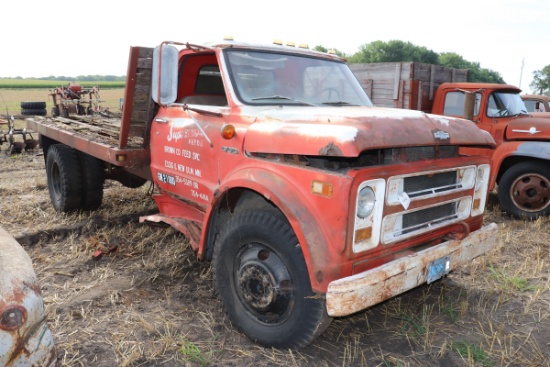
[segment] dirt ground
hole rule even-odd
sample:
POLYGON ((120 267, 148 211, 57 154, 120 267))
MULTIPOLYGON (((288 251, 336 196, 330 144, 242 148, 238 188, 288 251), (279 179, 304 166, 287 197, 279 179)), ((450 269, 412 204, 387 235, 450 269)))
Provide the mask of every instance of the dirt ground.
POLYGON ((50 326, 53 331, 61 365, 106 367, 123 366, 415 366, 517 366, 548 367, 550 363, 550 250, 549 219, 527 222, 509 219, 501 213, 495 194, 491 195, 486 219, 499 225, 498 245, 495 250, 442 280, 423 286, 357 314, 334 320, 328 330, 311 345, 298 351, 280 350, 259 347, 235 330, 225 315, 215 292, 210 264, 197 261, 184 236, 167 226, 139 223, 139 217, 157 211, 147 185, 137 189, 129 189, 112 182, 106 182, 103 206, 94 213, 84 212, 67 215, 56 213, 50 203, 43 158, 38 149, 7 157, 4 144, 0 152, 0 224, 20 242, 31 256, 42 287, 50 326))

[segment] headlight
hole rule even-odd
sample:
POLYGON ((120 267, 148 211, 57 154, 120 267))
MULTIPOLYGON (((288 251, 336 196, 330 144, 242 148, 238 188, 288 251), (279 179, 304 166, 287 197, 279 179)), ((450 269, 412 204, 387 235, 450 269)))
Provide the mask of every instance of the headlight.
POLYGON ((357 216, 360 218, 366 218, 372 211, 374 207, 376 200, 375 194, 372 188, 367 186, 360 190, 357 201, 357 216))

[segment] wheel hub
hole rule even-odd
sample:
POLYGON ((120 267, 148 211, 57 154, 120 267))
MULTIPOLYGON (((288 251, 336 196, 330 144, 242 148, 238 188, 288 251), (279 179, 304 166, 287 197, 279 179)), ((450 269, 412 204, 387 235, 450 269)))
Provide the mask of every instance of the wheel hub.
POLYGON ((526 211, 539 211, 545 209, 550 203, 550 181, 542 175, 531 173, 518 177, 511 186, 511 196, 518 207, 519 207, 526 211))
POLYGON ((249 264, 241 268, 239 276, 240 285, 243 296, 250 305, 256 309, 261 310, 265 310, 272 303, 276 296, 275 289, 275 280, 270 275, 266 269, 256 264, 249 264))
POLYGON ((280 322, 288 317, 294 305, 294 294, 290 275, 284 263, 278 255, 262 245, 254 243, 249 245, 241 251, 239 264, 235 270, 236 281, 240 297, 247 309, 261 322, 270 324, 280 322))

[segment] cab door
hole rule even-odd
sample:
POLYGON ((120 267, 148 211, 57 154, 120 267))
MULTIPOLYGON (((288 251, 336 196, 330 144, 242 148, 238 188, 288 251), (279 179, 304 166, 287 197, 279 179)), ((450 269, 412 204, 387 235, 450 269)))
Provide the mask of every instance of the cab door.
POLYGON ((192 202, 201 207, 205 207, 212 201, 214 193, 218 186, 218 163, 220 147, 221 129, 225 122, 229 110, 215 54, 184 55, 180 64, 178 95, 176 103, 161 107, 152 123, 151 136, 151 167, 153 178, 161 190, 175 195, 180 199, 192 202))

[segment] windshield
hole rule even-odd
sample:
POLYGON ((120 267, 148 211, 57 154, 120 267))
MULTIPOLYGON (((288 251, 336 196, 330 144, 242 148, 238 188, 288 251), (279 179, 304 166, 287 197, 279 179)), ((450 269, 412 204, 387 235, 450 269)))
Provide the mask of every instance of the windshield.
POLYGON ((508 93, 504 92, 495 92, 490 95, 488 100, 487 115, 489 117, 493 117, 516 116, 520 114, 527 114, 527 110, 523 101, 518 93, 512 92, 508 93))
POLYGON ((346 105, 363 106, 372 106, 371 102, 351 71, 345 63, 311 57, 281 53, 228 49, 225 53, 228 68, 235 92, 243 103, 257 105, 273 104, 331 106, 342 106, 346 105))

